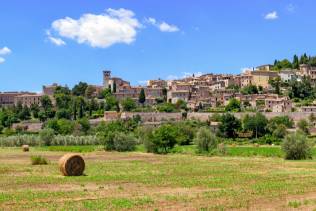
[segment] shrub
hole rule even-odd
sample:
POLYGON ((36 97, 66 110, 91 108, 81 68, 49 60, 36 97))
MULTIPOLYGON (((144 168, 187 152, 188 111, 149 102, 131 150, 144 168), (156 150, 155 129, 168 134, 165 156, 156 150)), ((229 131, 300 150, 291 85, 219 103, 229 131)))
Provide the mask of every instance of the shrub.
POLYGON ((39 137, 36 135, 15 135, 17 136, 1 137, 0 138, 0 146, 3 147, 16 147, 24 145, 34 146, 38 146, 40 143, 39 137))
POLYGON ((153 141, 153 128, 145 128, 147 129, 143 129, 139 135, 142 141, 147 152, 153 152, 153 153, 157 152, 157 146, 153 143, 152 139, 153 141))
POLYGON ((149 133, 144 141, 144 143, 145 147, 148 152, 159 153, 167 153, 175 146, 176 142, 177 134, 175 128, 175 127, 170 124, 165 124, 163 125, 149 133))
POLYGON ((279 124, 273 132, 272 135, 277 138, 280 138, 281 139, 285 137, 287 133, 287 129, 285 125, 281 124, 280 125, 279 124))
POLYGON ((297 132, 287 135, 285 138, 282 145, 282 149, 285 153, 285 159, 293 160, 297 160, 308 159, 312 158, 312 150, 313 144, 307 139, 306 135, 301 132, 297 132))
POLYGON ((180 122, 182 123, 177 123, 175 126, 176 131, 177 135, 176 140, 178 145, 189 145, 193 140, 194 139, 195 131, 192 125, 186 124, 186 122, 180 122))
POLYGON ((228 138, 236 138, 237 134, 237 131, 241 128, 241 124, 240 120, 233 115, 234 114, 226 113, 221 116, 219 128, 219 132, 221 136, 228 138))
POLYGON ((47 159, 39 155, 35 155, 37 156, 31 156, 31 161, 32 165, 47 165, 48 163, 47 159))
POLYGON ((53 141, 51 145, 57 146, 58 145, 62 146, 73 145, 77 145, 75 146, 82 145, 100 145, 102 142, 103 141, 96 137, 98 136, 82 136, 64 135, 57 135, 53 140, 53 141))
POLYGON ((42 130, 39 133, 40 139, 45 146, 50 146, 52 143, 55 136, 55 133, 53 129, 47 128, 42 130))
POLYGON ((211 132, 208 128, 204 127, 200 128, 194 141, 195 141, 196 144, 199 151, 200 152, 208 152, 213 150, 217 148, 217 140, 215 135, 211 133, 211 132))
POLYGON ((300 130, 306 134, 309 134, 309 123, 306 121, 308 120, 302 119, 297 123, 297 126, 300 130))
POLYGON ((122 100, 121 103, 122 107, 124 111, 131 111, 137 107, 137 106, 134 100, 130 98, 126 98, 122 100))
POLYGON ((125 151, 131 151, 135 150, 135 149, 137 142, 136 138, 132 135, 131 134, 127 134, 127 135, 121 132, 117 132, 119 133, 109 133, 105 140, 105 149, 108 150, 114 150, 122 152, 125 151))

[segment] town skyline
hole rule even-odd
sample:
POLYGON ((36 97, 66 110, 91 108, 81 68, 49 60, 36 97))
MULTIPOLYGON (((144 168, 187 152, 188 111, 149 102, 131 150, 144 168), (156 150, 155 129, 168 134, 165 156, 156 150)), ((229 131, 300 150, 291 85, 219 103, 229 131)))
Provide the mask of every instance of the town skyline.
POLYGON ((8 79, 1 82, 0 91, 15 90, 22 90, 39 91, 42 85, 57 82, 71 87, 80 81, 85 81, 90 84, 97 84, 102 83, 97 74, 105 68, 112 70, 117 75, 129 79, 134 86, 149 79, 161 78, 165 79, 183 76, 186 73, 240 73, 241 69, 271 63, 276 59, 287 58, 291 61, 294 54, 300 55, 304 53, 315 55, 316 44, 312 42, 313 38, 315 14, 313 10, 315 3, 307 0, 298 2, 286 0, 279 2, 269 0, 264 2, 254 1, 236 1, 206 2, 201 0, 193 2, 189 1, 183 3, 178 0, 171 2, 162 1, 158 2, 151 1, 143 2, 139 0, 128 2, 109 1, 103 2, 93 0, 88 3, 82 0, 64 2, 60 1, 48 2, 43 3, 37 0, 22 2, 13 0, 1 2, 0 29, 0 70, 2 77, 8 79))

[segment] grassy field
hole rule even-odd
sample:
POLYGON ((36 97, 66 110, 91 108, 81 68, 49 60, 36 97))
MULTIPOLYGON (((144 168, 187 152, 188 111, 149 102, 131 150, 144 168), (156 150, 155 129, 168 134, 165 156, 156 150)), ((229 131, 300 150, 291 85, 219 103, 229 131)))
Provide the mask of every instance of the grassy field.
POLYGON ((273 147, 268 154, 272 152, 274 157, 254 157, 252 152, 248 154, 244 152, 253 150, 257 154, 267 155, 268 149, 251 147, 235 147, 229 148, 229 156, 219 157, 198 156, 193 154, 194 149, 189 147, 183 149, 183 154, 156 155, 139 152, 123 153, 101 151, 100 147, 70 147, 57 147, 31 148, 31 152, 23 153, 20 148, 0 148, 0 210, 120 210, 124 209, 141 210, 265 210, 287 210, 291 209, 304 210, 312 210, 316 208, 316 160, 302 161, 286 161, 278 157, 279 148, 273 147), (57 163, 59 158, 67 151, 80 151, 80 148, 86 161, 86 167, 85 176, 77 177, 62 177, 59 171, 57 163), (30 155, 42 155, 50 161, 49 165, 31 166, 30 155))

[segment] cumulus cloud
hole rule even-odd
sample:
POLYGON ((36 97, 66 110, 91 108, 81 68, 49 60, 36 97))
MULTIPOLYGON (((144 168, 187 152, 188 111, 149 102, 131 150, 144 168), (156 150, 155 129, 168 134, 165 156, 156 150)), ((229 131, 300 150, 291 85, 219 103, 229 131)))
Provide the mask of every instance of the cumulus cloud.
POLYGON ((10 49, 7 47, 2 47, 4 48, 0 48, 0 55, 7 55, 11 53, 12 52, 11 49, 10 49))
MULTIPOLYGON (((61 19, 55 20, 52 24, 52 30, 56 32, 59 36, 77 41, 80 45, 84 43, 94 47, 106 48, 114 44, 121 43, 129 44, 133 42, 136 38, 137 33, 137 29, 141 28, 141 25, 138 20, 134 17, 135 15, 132 10, 122 9, 123 8, 116 10, 111 8, 106 10, 106 12, 102 14, 83 14, 79 19, 75 19, 68 17, 61 19)), ((63 40, 59 40, 55 37, 51 37, 56 39, 50 39, 53 43, 63 45, 63 40)))
POLYGON ((0 48, 0 64, 4 63, 6 61, 4 57, 2 57, 12 53, 11 49, 5 46, 6 47, 0 48))
POLYGON ((272 11, 272 12, 266 14, 264 18, 267 20, 273 20, 278 19, 278 15, 276 11, 272 11))
POLYGON ((145 20, 147 23, 152 25, 158 28, 160 31, 165 32, 176 32, 180 30, 176 25, 169 24, 163 21, 162 22, 158 22, 155 18, 150 17, 145 20))

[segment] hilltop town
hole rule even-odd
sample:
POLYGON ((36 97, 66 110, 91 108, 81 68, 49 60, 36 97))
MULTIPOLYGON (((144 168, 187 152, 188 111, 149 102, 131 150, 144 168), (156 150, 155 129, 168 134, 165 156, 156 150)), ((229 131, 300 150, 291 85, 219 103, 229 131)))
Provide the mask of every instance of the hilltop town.
MULTIPOLYGON (((232 99, 236 99, 238 104, 234 111, 287 112, 301 111, 304 112, 314 112, 316 109, 312 100, 313 96, 305 96, 300 93, 295 92, 300 91, 305 92, 302 90, 295 90, 295 87, 304 84, 312 87, 316 79, 316 68, 308 64, 299 64, 297 69, 287 68, 276 70, 277 64, 273 65, 262 65, 255 68, 246 70, 242 73, 237 75, 229 74, 214 74, 210 73, 197 76, 193 75, 182 79, 172 80, 164 80, 160 79, 148 81, 146 86, 133 86, 125 79, 111 76, 111 71, 103 71, 103 85, 88 85, 82 82, 75 86, 73 90, 82 85, 85 90, 79 94, 90 99, 93 98, 100 100, 105 98, 104 93, 110 91, 118 102, 128 99, 134 101, 137 106, 141 105, 147 108, 164 103, 170 104, 182 104, 186 111, 196 111, 223 112, 232 99), (143 100, 140 100, 140 95, 143 91, 143 100), (303 104, 300 100, 305 100, 303 104)), ((4 107, 21 105, 30 108, 34 105, 41 105, 41 99, 45 96, 49 96, 53 103, 55 101, 54 96, 56 88, 61 87, 57 83, 43 87, 42 93, 22 92, 4 92, 0 93, 0 106, 4 107)), ((156 109, 150 109, 151 111, 174 112, 172 106, 164 108, 156 109)), ((120 109, 115 110, 125 110, 120 103, 120 109)), ((128 109, 129 111, 134 110, 134 104, 132 109, 128 109)))

